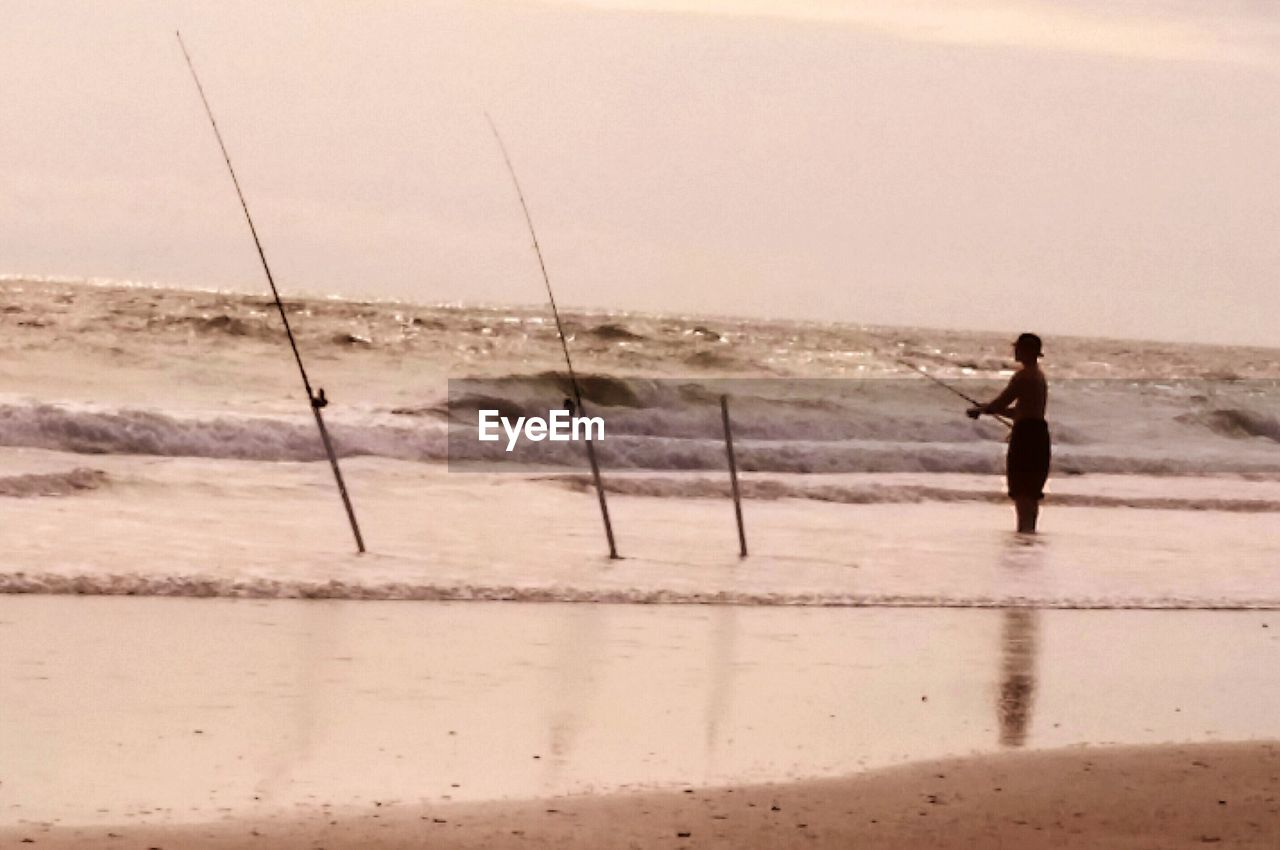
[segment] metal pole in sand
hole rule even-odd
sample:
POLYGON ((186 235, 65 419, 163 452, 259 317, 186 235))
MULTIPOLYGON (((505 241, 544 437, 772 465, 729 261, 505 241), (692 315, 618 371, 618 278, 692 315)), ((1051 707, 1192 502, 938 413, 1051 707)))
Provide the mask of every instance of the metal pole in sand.
MULTIPOLYGON (((551 286, 545 262, 528 207, 513 164, 504 142, 492 117, 486 111, 485 116, 497 142, 510 175, 530 233, 561 343, 575 404, 575 415, 585 415, 581 391, 571 360, 567 339, 551 286)), ((584 441, 595 488, 597 493, 611 559, 619 559, 609 514, 605 491, 592 440, 588 438, 584 441)))
POLYGON ((223 139, 189 53, 179 32, 177 38, 216 138, 239 200, 255 246, 291 347, 321 438, 326 453, 355 539, 358 554, 366 551, 353 506, 345 485, 334 449, 320 410, 327 404, 323 389, 313 393, 298 347, 266 257, 223 139))
POLYGON ((748 557, 748 551, 745 532, 735 454, 732 437, 727 395, 720 395, 720 402, 730 476, 740 548, 740 558, 748 557))

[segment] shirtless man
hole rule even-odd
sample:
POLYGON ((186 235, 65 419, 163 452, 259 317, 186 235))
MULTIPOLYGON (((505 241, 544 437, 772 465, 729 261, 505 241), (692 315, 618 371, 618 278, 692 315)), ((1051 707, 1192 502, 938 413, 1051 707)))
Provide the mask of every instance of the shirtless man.
POLYGON ((969 408, 967 415, 976 420, 980 415, 1012 414, 1014 423, 1008 447, 1006 473, 1008 493, 1016 506, 1018 533, 1035 533, 1040 501, 1044 497, 1043 488, 1048 475, 1051 452, 1049 431, 1044 417, 1047 400, 1047 381, 1038 364, 1042 346, 1040 338, 1036 334, 1022 333, 1014 344, 1014 357, 1023 366, 1013 376, 1005 390, 988 404, 969 408))

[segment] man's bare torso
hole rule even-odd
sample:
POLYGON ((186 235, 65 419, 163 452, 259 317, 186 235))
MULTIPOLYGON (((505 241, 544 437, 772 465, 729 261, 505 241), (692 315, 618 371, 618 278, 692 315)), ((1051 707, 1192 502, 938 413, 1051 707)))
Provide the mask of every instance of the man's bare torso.
POLYGON ((1047 403, 1047 381, 1043 372, 1037 365, 1027 365, 1014 374, 1006 388, 995 400, 985 407, 985 412, 996 414, 1011 414, 1015 422, 1027 420, 1044 420, 1047 403))
POLYGON ((1011 379, 1009 387, 1015 390, 1015 403, 1012 409, 1014 421, 1021 421, 1031 419, 1044 419, 1047 405, 1047 380, 1042 370, 1034 365, 1020 369, 1011 379))

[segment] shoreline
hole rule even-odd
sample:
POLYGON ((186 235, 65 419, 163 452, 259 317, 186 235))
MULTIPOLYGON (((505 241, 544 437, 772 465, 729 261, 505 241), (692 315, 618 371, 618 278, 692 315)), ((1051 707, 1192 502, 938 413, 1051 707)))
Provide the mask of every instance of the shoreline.
POLYGON ((871 848, 1068 847, 1198 847, 1273 848, 1280 831, 1280 741, 1068 749, 1004 753, 913 763, 834 778, 787 783, 553 797, 530 800, 422 805, 382 803, 356 808, 320 806, 306 816, 254 817, 176 826, 131 824, 70 827, 30 824, 0 828, 0 847, 29 843, 40 848, 146 847, 191 850, 357 848, 372 850, 429 846, 445 840, 450 848, 638 848, 661 847, 871 848))
POLYGON ((729 607, 749 609, 761 608, 980 611, 1047 611, 1108 612, 1117 611, 1275 614, 1280 611, 1280 599, 1207 601, 1172 598, 1045 601, 1020 597, 939 599, 926 596, 791 595, 726 591, 686 592, 675 590, 574 590, 556 586, 468 585, 413 585, 398 581, 377 585, 324 581, 226 580, 207 575, 149 578, 130 573, 85 576, 22 572, 0 575, 0 597, 133 598, 242 601, 437 603, 484 603, 587 606, 591 605, 701 608, 729 607))

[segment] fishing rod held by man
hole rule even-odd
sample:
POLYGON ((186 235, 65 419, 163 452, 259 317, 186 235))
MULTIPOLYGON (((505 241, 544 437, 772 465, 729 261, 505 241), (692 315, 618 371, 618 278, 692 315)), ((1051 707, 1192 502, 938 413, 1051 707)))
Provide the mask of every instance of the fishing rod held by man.
MULTIPOLYGON (((957 389, 953 386, 937 378, 909 361, 899 358, 896 362, 906 366, 940 387, 954 394, 976 407, 980 404, 977 400, 957 389)), ((1014 424, 1002 415, 992 414, 994 418, 1010 429, 1014 424)))

